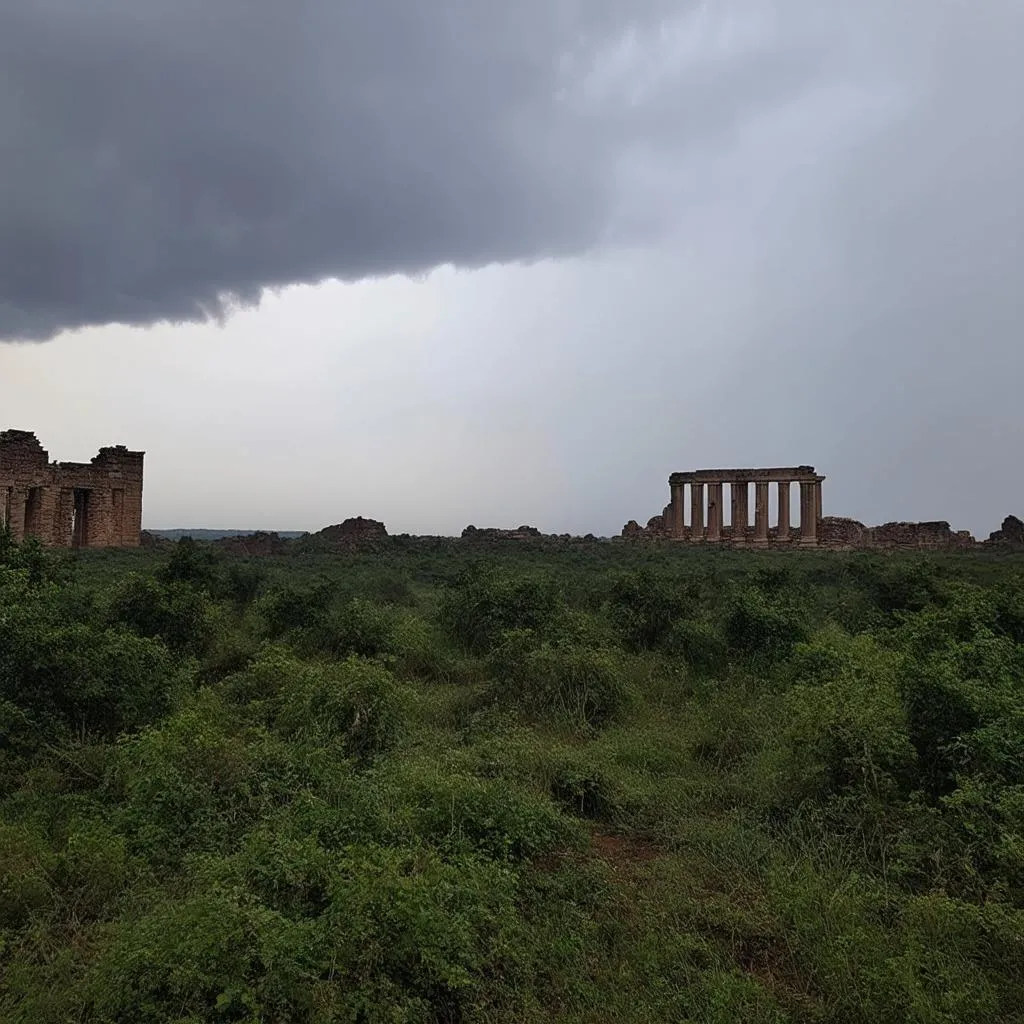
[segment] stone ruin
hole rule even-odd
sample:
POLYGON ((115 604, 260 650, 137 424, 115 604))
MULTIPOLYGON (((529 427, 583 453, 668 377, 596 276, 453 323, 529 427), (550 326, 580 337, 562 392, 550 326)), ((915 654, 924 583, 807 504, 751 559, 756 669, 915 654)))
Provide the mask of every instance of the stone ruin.
POLYGON ((821 484, 825 478, 817 474, 812 465, 756 469, 704 470, 672 473, 669 479, 670 501, 661 515, 652 517, 644 528, 632 520, 623 528, 622 537, 635 539, 661 538, 690 543, 724 544, 736 547, 764 547, 795 544, 804 547, 818 547, 818 526, 822 517, 821 484), (799 484, 799 524, 795 531, 791 522, 791 493, 793 483, 799 484), (769 489, 773 484, 777 487, 778 513, 776 526, 769 525, 769 489), (725 523, 724 489, 729 488, 730 524, 725 523), (750 489, 754 492, 754 524, 750 524, 750 489))
POLYGON ((1004 519, 1001 528, 991 533, 985 544, 999 548, 1007 548, 1015 550, 1024 550, 1024 522, 1016 516, 1010 515, 1004 519))
POLYGON ((664 540, 696 544, 711 544, 735 547, 821 548, 839 550, 911 551, 916 550, 968 551, 989 548, 1024 550, 1024 522, 1011 515, 985 542, 980 543, 967 531, 953 531, 947 521, 893 522, 871 527, 849 518, 823 516, 821 483, 825 480, 811 465, 758 469, 722 469, 672 473, 669 478, 670 501, 661 514, 651 517, 643 527, 633 519, 624 526, 621 537, 628 540, 664 540), (795 528, 791 521, 791 493, 794 482, 799 488, 799 523, 795 528), (769 524, 769 489, 773 484, 777 489, 777 523, 769 524), (729 487, 730 525, 724 523, 724 486, 729 487), (754 524, 750 524, 750 490, 754 492, 754 524))
POLYGON ((341 523, 326 527, 314 535, 340 548, 351 550, 359 550, 372 549, 388 539, 388 533, 384 523, 371 519, 359 516, 346 519, 341 523))
MULTIPOLYGON (((822 483, 825 478, 808 465, 755 469, 718 469, 671 473, 669 478, 670 502, 643 526, 631 520, 620 533, 624 540, 660 540, 741 548, 823 548, 833 550, 1009 550, 1024 551, 1024 521, 1011 515, 981 544, 967 531, 953 531, 948 522, 889 523, 870 527, 850 518, 822 516, 822 483), (769 491, 777 487, 777 522, 769 523, 769 491), (793 484, 798 486, 799 523, 794 527, 791 518, 793 484), (725 487, 729 498, 729 520, 726 524, 725 487), (749 514, 753 494, 753 524, 749 514)), ((156 546, 158 538, 142 533, 143 452, 130 451, 123 445, 102 448, 90 463, 52 462, 33 432, 11 429, 0 432, 0 523, 17 543, 30 536, 51 547, 137 547, 145 540, 156 546)), ((389 537, 384 523, 358 515, 314 534, 341 551, 377 550, 389 537)), ((511 529, 479 529, 471 525, 462 530, 462 541, 479 545, 517 541, 557 543, 597 541, 595 537, 548 536, 530 525, 511 529)), ((240 554, 267 555, 283 553, 289 542, 275 533, 259 532, 218 542, 223 549, 240 554)))
POLYGON ((105 447, 88 463, 50 462, 49 455, 32 432, 10 429, 0 432, 0 521, 17 543, 32 536, 46 546, 79 548, 136 547, 140 545, 142 516, 143 452, 130 451, 124 446, 105 447))
POLYGON ((508 540, 532 540, 539 539, 543 536, 538 528, 526 525, 522 525, 515 529, 485 528, 478 528, 473 525, 469 525, 461 532, 461 538, 470 542, 483 543, 508 540))
POLYGON ((904 522, 892 522, 873 527, 869 527, 853 519, 837 517, 827 517, 822 520, 819 527, 820 537, 820 546, 833 550, 875 550, 879 551, 914 550, 973 550, 979 544, 969 531, 953 531, 948 521, 904 522))

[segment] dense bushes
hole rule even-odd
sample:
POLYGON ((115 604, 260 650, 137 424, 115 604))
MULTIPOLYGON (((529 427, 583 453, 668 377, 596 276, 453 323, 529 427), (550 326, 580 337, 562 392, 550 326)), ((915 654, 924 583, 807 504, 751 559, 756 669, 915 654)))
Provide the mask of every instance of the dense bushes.
POLYGON ((327 666, 282 666, 285 670, 280 688, 273 701, 274 708, 273 725, 286 736, 323 745, 336 744, 349 756, 363 762, 386 750, 395 742, 409 698, 406 687, 400 686, 385 668, 356 657, 349 657, 346 661, 327 666))
POLYGON ((0 537, 0 1018, 14 1022, 397 1021, 808 1021, 989 1021, 1014 1019, 1024 1001, 1024 590, 1014 561, 692 552, 679 547, 596 545, 562 552, 522 548, 483 562, 451 545, 342 556, 323 552, 253 563, 186 540, 170 554, 85 552, 64 558, 0 537))
POLYGON ((109 617, 112 623, 124 625, 140 635, 162 640, 168 647, 183 652, 199 655, 205 651, 213 638, 215 626, 209 601, 203 593, 184 583, 178 582, 160 583, 155 579, 133 575, 128 576, 115 592, 110 602, 109 617))
POLYGON ((473 653, 484 654, 496 645, 504 631, 517 629, 541 631, 550 625, 562 603, 553 580, 547 577, 510 575, 478 563, 464 570, 443 593, 439 616, 443 627, 452 639, 473 653))
POLYGON ((136 729, 165 715, 186 685, 187 673, 174 663, 166 647, 157 641, 139 637, 120 626, 89 619, 77 620, 68 614, 69 603, 61 601, 57 584, 31 583, 27 570, 0 569, 0 721, 3 725, 0 755, 2 770, 14 770, 47 744, 114 738, 123 731, 136 729))
POLYGON ((695 595, 692 586, 685 589, 648 569, 620 576, 614 581, 609 602, 612 619, 621 637, 629 649, 639 651, 654 647, 664 639, 676 621, 688 610, 695 595))
POLYGON ((561 643, 541 640, 530 630, 511 630, 503 633, 501 642, 492 653, 488 664, 499 685, 501 695, 510 698, 532 715, 550 715, 583 725, 599 726, 626 707, 631 697, 620 660, 613 652, 567 642, 561 643))
POLYGON ((726 613, 724 624, 725 639, 729 647, 738 654, 764 668, 788 657, 796 644, 806 638, 806 630, 794 612, 764 597, 757 590, 749 589, 736 595, 726 613))

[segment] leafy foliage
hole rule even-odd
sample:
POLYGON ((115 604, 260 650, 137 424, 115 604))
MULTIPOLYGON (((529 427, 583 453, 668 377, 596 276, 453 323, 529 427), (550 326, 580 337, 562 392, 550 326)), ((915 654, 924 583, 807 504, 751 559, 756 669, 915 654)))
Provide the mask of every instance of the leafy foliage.
POLYGON ((482 564, 475 564, 466 568, 443 593, 440 606, 440 622, 452 639, 473 653, 481 655, 496 646, 504 632, 510 630, 542 630, 551 623, 560 608, 559 594, 551 578, 536 576, 515 576, 482 564))
POLYGON ((1024 999, 1024 595, 1015 559, 697 552, 678 546, 586 545, 563 549, 521 547, 484 559, 448 542, 399 541, 380 552, 344 556, 312 548, 255 562, 185 539, 171 553, 85 551, 66 558, 0 535, 0 1019, 18 1024, 253 1021, 453 1022, 844 1021, 986 1022, 1018 1019, 1024 999))
POLYGON ((612 619, 625 645, 633 651, 641 651, 658 645, 667 635, 676 621, 688 608, 693 592, 675 585, 665 577, 647 568, 618 577, 614 582, 610 600, 612 619))

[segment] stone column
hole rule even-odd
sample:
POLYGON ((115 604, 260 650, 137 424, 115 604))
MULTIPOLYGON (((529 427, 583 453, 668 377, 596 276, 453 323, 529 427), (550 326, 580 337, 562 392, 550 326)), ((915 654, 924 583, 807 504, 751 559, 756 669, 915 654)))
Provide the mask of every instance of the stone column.
POLYGON ((672 518, 671 535, 673 539, 681 539, 684 534, 684 511, 683 507, 684 497, 684 485, 680 483, 670 484, 671 492, 671 514, 672 518))
POLYGON ((43 542, 48 545, 54 544, 60 494, 59 489, 53 486, 48 485, 41 488, 38 513, 38 535, 43 542))
POLYGON ((749 489, 748 481, 733 481, 730 485, 732 528, 732 539, 734 545, 741 546, 746 544, 749 521, 748 493, 749 489))
POLYGON ((755 522, 753 544, 764 547, 768 542, 769 494, 769 484, 767 480, 757 480, 755 484, 755 522))
POLYGON ((704 483, 690 482, 691 508, 691 520, 690 537, 691 541, 700 541, 704 539, 704 483))
POLYGON ((820 478, 815 481, 814 487, 815 509, 815 518, 816 522, 820 522, 822 515, 822 498, 821 485, 822 481, 820 478))
POLYGON ((709 542, 718 543, 721 538, 722 514, 722 500, 723 486, 722 482, 708 483, 708 521, 706 538, 709 542))
POLYGON ((816 485, 814 481, 802 481, 800 483, 800 542, 802 546, 812 547, 817 545, 817 534, 816 501, 814 493, 816 485))
POLYGON ((790 499, 791 481, 778 482, 778 517, 777 540, 784 542, 790 540, 791 522, 790 499))
POLYGON ((27 497, 27 488, 13 487, 10 493, 10 517, 8 525, 11 539, 19 543, 25 539, 25 520, 27 497))
POLYGON ((55 546, 64 547, 70 547, 72 539, 74 500, 74 493, 72 489, 64 488, 60 490, 58 509, 55 522, 53 542, 55 546))
POLYGON ((110 489, 92 488, 89 493, 87 508, 87 518, 85 526, 85 547, 110 547, 112 504, 112 494, 110 489))

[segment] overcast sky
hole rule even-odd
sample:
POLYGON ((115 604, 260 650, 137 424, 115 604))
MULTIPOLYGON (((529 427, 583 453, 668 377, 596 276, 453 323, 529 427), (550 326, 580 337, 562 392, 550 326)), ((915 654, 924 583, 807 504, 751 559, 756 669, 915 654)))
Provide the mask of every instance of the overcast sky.
POLYGON ((662 510, 671 470, 811 463, 824 475, 824 513, 865 520, 944 519, 984 537, 1010 512, 1024 516, 1024 6, 1023 0, 431 0, 148 0, 0 0, 0 426, 35 430, 54 459, 88 459, 102 443, 146 450, 145 526, 314 529, 356 514, 383 519, 392 532, 457 533, 468 523, 608 534, 662 510))

